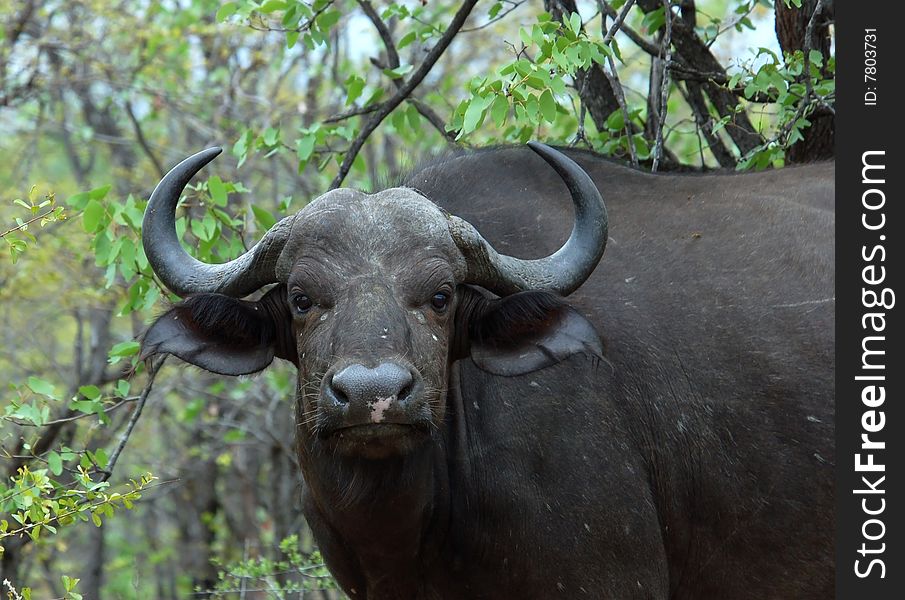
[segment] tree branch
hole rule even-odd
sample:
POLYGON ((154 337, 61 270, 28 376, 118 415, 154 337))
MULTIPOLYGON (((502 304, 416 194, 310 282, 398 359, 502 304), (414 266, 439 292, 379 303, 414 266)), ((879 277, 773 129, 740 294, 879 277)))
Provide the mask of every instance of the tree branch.
MULTIPOLYGON (((375 59, 371 61, 378 67, 394 69, 400 67, 400 59, 391 33, 385 22, 382 20, 368 0, 357 0, 363 11, 375 27, 386 49, 388 65, 379 65, 375 59)), ((429 106, 412 95, 406 100, 415 107, 417 111, 441 133, 447 141, 456 145, 455 138, 455 133, 446 130, 445 121, 429 106)), ((401 78, 391 80, 398 90, 404 86, 405 80, 401 78)))
POLYGON ((120 438, 116 447, 110 456, 103 472, 102 481, 107 481, 112 475, 116 464, 141 414, 148 397, 153 387, 153 384, 157 374, 168 356, 164 355, 152 363, 148 370, 148 379, 138 399, 138 401, 120 438))
POLYGON ((470 14, 478 0, 466 0, 457 12, 451 22, 449 27, 434 47, 430 50, 418 69, 397 92, 394 96, 381 105, 379 109, 373 114, 353 141, 343 160, 338 173, 331 183, 330 189, 336 189, 341 185, 363 145, 384 119, 402 102, 409 96, 425 77, 443 54, 470 14))
MULTIPOLYGON (((735 167, 736 161, 732 154, 725 146, 720 138, 712 132, 712 120, 709 114, 701 87, 697 82, 686 82, 687 93, 683 92, 684 98, 692 109, 696 124, 708 147, 721 167, 730 169, 735 167)), ((677 86, 681 92, 681 86, 677 86)))
POLYGON ((665 124, 670 83, 669 74, 669 64, 671 57, 671 38, 673 18, 669 0, 663 0, 664 4, 665 26, 665 33, 662 42, 662 56, 661 60, 662 66, 660 96, 660 104, 658 108, 658 119, 656 131, 655 142, 651 171, 656 173, 663 150, 663 129, 665 124))
POLYGON ((145 154, 153 164, 158 175, 161 179, 165 175, 166 171, 156 156, 151 149, 145 137, 141 126, 134 113, 131 103, 127 100, 124 105, 126 113, 133 127, 138 142, 145 154))

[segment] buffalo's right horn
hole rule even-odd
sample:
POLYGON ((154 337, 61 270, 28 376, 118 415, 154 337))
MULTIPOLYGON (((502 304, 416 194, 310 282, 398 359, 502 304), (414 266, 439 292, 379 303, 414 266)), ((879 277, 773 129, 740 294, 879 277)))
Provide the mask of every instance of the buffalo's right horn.
POLYGON ((452 216, 449 221, 449 231, 466 260, 468 283, 474 283, 502 296, 525 290, 548 290, 565 296, 577 289, 591 274, 603 255, 606 245, 608 233, 607 211, 600 193, 591 178, 572 160, 555 149, 537 142, 529 142, 528 146, 556 170, 570 191, 575 213, 573 228, 567 242, 552 255, 537 260, 526 260, 500 254, 465 220, 452 216))
POLYGON ((143 220, 142 242, 145 252, 154 271, 168 288, 180 296, 196 293, 215 292, 235 297, 241 297, 277 280, 275 270, 277 260, 287 239, 293 217, 286 217, 274 225, 252 249, 235 259, 224 264, 207 264, 192 258, 181 246, 175 230, 175 209, 185 186, 199 170, 221 153, 221 148, 215 147, 200 152, 182 161, 166 174, 152 193, 143 220))

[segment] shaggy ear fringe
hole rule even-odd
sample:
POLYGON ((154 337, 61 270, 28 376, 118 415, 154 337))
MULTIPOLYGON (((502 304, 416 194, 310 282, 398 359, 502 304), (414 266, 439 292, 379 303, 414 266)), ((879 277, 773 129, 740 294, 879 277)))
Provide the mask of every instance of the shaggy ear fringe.
POLYGON ((221 294, 205 293, 190 296, 177 304, 169 311, 178 315, 188 327, 203 337, 215 338, 229 345, 244 346, 269 346, 274 340, 274 325, 256 303, 239 300, 221 294))
POLYGON ((551 327, 561 316, 563 310, 568 308, 568 304, 560 297, 552 293, 544 291, 526 291, 502 298, 490 304, 482 316, 473 322, 471 334, 473 340, 479 343, 492 342, 497 344, 511 340, 517 340, 543 329, 551 327))

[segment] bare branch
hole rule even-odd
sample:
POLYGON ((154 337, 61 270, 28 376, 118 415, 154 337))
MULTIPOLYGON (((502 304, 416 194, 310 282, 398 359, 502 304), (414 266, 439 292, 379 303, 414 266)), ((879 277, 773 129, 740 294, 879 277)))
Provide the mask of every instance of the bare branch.
MULTIPOLYGON (((385 47, 387 55, 387 65, 381 65, 374 59, 370 62, 381 68, 397 69, 400 65, 400 59, 391 33, 387 25, 381 18, 368 0, 357 0, 363 11, 375 27, 385 47)), ((406 100, 429 122, 451 143, 455 144, 455 133, 446 130, 445 121, 429 106, 412 95, 406 100)), ((400 77, 392 80, 397 90, 404 86, 405 80, 400 77)))
POLYGON ((806 95, 808 102, 814 95, 810 72, 810 52, 813 47, 813 43, 814 31, 817 18, 822 12, 824 7, 824 0, 818 0, 814 10, 807 24, 803 47, 804 67, 803 69, 806 88, 806 95))
POLYGON ((520 0, 516 1, 510 0, 503 0, 512 5, 507 9, 497 14, 497 16, 489 20, 488 22, 478 26, 460 29, 460 33, 468 33, 482 30, 489 27, 505 18, 509 14, 524 4, 525 0, 520 0))
POLYGON ((16 231, 27 229, 28 225, 34 222, 47 217, 53 214, 56 209, 52 208, 44 213, 37 215, 30 219, 17 226, 0 233, 0 238, 4 237, 16 231))
POLYGON ((328 117, 321 122, 325 123, 336 123, 357 116, 370 114, 380 109, 383 105, 383 103, 376 103, 371 105, 360 108, 355 108, 351 110, 328 117))
POLYGON ((633 138, 633 129, 622 86, 619 80, 615 63, 611 55, 607 54, 607 58, 609 69, 602 69, 604 73, 609 81, 620 108, 623 114, 624 126, 629 148, 632 165, 636 167, 639 165, 637 154, 633 138))
POLYGON ((103 472, 102 481, 106 481, 111 477, 116 464, 141 414, 148 397, 152 389, 155 378, 160 369, 166 360, 167 355, 165 355, 152 362, 148 370, 148 379, 138 399, 138 401, 120 438, 116 447, 112 453, 103 472))
POLYGON ((400 66, 400 61, 397 49, 391 33, 385 22, 381 18, 368 0, 356 0, 365 14, 372 23, 377 31, 384 45, 387 55, 388 68, 394 69, 400 66))
POLYGON ((151 149, 147 140, 144 135, 141 125, 134 113, 131 103, 127 100, 124 105, 126 113, 133 127, 139 145, 153 164, 158 175, 161 179, 165 175, 166 171, 156 156, 151 149))
MULTIPOLYGON (((631 7, 635 4, 635 0, 628 0, 622 8, 621 12, 616 16, 612 25, 605 36, 602 41, 603 45, 609 44, 615 35, 622 27, 625 19, 631 7)), ((600 0, 601 11, 603 11, 603 5, 608 3, 600 0)))
POLYGON ((677 86, 692 110, 697 127, 706 142, 708 147, 721 167, 728 168, 734 168, 736 162, 732 154, 725 146, 718 136, 712 132, 712 120, 709 114, 701 87, 697 82, 686 82, 687 92, 683 91, 681 86, 677 86))
POLYGON ((669 70, 669 65, 671 57, 671 37, 673 16, 668 0, 664 0, 665 30, 661 46, 662 50, 662 67, 660 95, 660 104, 658 112, 658 121, 656 131, 655 143, 651 171, 656 172, 661 158, 663 147, 663 130, 665 124, 670 83, 669 70))
MULTIPOLYGON (((623 32, 629 39, 650 55, 655 56, 659 55, 659 47, 655 44, 647 40, 642 36, 626 24, 621 23, 619 30, 623 32)), ((598 5, 602 13, 613 19, 619 19, 619 13, 605 0, 598 0, 598 5)))
POLYGON ((429 52, 417 70, 397 92, 394 96, 381 105, 363 127, 347 152, 336 176, 330 185, 330 189, 335 189, 341 185, 363 145, 384 119, 402 102, 409 97, 413 90, 417 87, 443 54, 468 17, 478 0, 466 0, 457 12, 446 31, 438 42, 429 52))

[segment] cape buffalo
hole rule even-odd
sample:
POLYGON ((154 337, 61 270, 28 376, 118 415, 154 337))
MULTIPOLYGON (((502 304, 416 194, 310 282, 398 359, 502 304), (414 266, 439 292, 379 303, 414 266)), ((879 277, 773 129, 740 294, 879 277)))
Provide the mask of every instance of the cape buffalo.
POLYGON ((185 185, 219 150, 207 150, 180 163, 158 184, 145 214, 144 243, 149 260, 165 285, 186 298, 152 324, 143 341, 143 356, 169 352, 204 369, 231 375, 260 371, 276 356, 296 364, 299 455, 306 484, 305 514, 330 568, 349 597, 374 599, 721 598, 828 598, 833 592, 834 166, 822 164, 756 174, 652 175, 614 164, 591 153, 532 147, 490 149, 431 162, 393 188, 370 195, 347 189, 333 190, 274 226, 250 252, 224 266, 199 263, 183 252, 174 229, 174 209, 185 185), (273 282, 277 284, 256 302, 238 299, 273 282))

